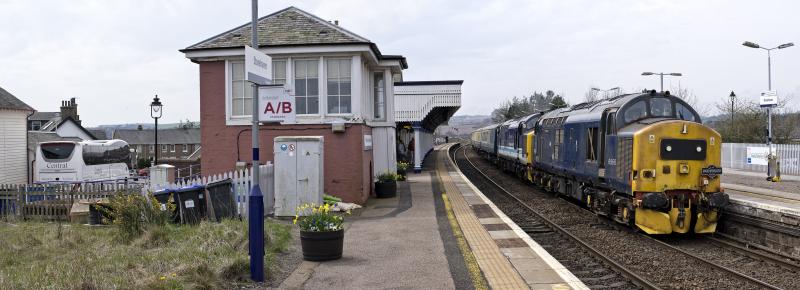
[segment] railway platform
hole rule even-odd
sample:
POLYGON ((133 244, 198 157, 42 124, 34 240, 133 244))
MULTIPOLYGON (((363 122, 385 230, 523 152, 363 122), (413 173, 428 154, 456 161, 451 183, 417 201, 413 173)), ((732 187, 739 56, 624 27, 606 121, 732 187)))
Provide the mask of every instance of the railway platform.
POLYGON ((722 180, 722 185, 725 191, 730 197, 730 204, 725 208, 726 213, 721 221, 718 233, 732 237, 757 247, 762 247, 779 253, 796 257, 800 257, 800 176, 783 176, 781 182, 777 183, 766 181, 762 173, 731 170, 726 170, 722 180))
POLYGON ((304 262, 280 285, 280 289, 459 289, 589 289, 499 210, 458 171, 447 156, 448 145, 439 145, 428 155, 421 173, 409 173, 407 182, 399 182, 397 198, 371 199, 363 209, 355 213, 346 224, 343 256, 340 260, 321 262, 304 262))

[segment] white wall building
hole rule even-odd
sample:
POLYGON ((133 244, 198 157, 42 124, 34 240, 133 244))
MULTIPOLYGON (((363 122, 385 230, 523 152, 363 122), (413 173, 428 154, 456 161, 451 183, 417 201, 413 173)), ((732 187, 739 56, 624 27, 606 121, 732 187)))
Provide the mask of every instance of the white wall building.
POLYGON ((27 117, 35 110, 5 90, 0 87, 0 184, 23 184, 27 182, 28 163, 26 151, 27 141, 27 117))

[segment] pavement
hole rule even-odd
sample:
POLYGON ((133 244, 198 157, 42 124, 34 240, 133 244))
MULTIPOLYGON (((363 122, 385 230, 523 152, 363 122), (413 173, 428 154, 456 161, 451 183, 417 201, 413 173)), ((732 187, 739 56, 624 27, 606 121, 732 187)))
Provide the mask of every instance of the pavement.
POLYGON ((409 173, 407 182, 399 182, 398 187, 398 196, 394 198, 380 199, 372 198, 358 216, 348 220, 346 227, 343 254, 342 259, 323 262, 303 262, 292 275, 283 282, 280 289, 474 289, 466 269, 462 255, 453 241, 452 234, 449 240, 440 233, 440 219, 447 219, 437 214, 437 204, 433 189, 432 177, 429 171, 418 174, 409 173))

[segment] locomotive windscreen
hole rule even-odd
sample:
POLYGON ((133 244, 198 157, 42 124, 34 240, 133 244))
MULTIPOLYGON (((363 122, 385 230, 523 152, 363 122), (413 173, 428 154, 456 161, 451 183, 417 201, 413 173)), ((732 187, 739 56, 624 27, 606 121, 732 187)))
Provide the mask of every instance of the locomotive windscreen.
POLYGON ((667 139, 662 139, 661 144, 660 155, 662 160, 706 160, 706 141, 704 140, 667 139))

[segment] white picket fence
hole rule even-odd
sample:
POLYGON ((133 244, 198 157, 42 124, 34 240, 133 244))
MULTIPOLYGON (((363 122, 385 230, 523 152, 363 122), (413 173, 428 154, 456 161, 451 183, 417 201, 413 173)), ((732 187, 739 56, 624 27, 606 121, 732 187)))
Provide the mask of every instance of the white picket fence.
MULTIPOLYGON (((233 190, 237 207, 237 213, 246 219, 247 215, 249 197, 253 182, 253 175, 251 167, 246 169, 233 171, 181 181, 163 186, 151 186, 150 190, 154 192, 165 189, 181 189, 179 188, 195 185, 207 185, 214 182, 230 179, 232 183, 233 190)), ((265 214, 272 214, 274 209, 274 166, 270 161, 266 165, 260 165, 260 184, 259 186, 264 197, 264 206, 265 214)))

